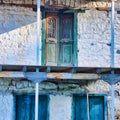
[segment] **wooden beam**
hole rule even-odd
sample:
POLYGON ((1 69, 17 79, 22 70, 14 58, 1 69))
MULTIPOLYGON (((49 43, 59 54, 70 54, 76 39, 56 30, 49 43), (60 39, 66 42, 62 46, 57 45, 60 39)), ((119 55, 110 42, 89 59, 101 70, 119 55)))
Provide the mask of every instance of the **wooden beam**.
MULTIPOLYGON (((67 80, 71 79, 74 80, 98 80, 100 79, 105 81, 111 84, 112 81, 113 83, 113 80, 115 84, 116 83, 120 81, 120 74, 113 74, 115 75, 109 74, 104 74, 88 73, 70 73, 54 72, 48 72, 50 73, 44 72, 45 74, 44 78, 50 79, 55 80, 53 79, 58 80, 62 79, 67 80)), ((22 72, 14 71, 0 71, 0 78, 23 78, 28 79, 30 78, 41 79, 43 75, 41 73, 43 72, 28 72, 20 71, 22 72)))
POLYGON ((96 74, 82 73, 48 73, 47 76, 48 78, 53 79, 72 79, 85 80, 95 80, 100 79, 100 76, 96 74))
POLYGON ((61 71, 64 72, 71 73, 73 69, 74 68, 69 67, 71 68, 67 68, 61 71))
POLYGON ((97 10, 102 11, 110 11, 112 9, 109 7, 96 7, 97 10))
MULTIPOLYGON (((61 73, 49 72, 51 73, 46 73, 47 80, 48 79, 71 79, 76 80, 74 79, 78 80, 76 79, 81 80, 96 80, 100 79, 100 75, 96 74, 86 73, 61 73)), ((30 76, 31 77, 37 76, 35 77, 38 78, 39 78, 39 75, 41 78, 41 72, 35 73, 37 72, 24 72, 10 71, 11 72, 7 71, 3 71, 1 72, 0 73, 0 78, 26 78, 30 76)))
POLYGON ((25 72, 16 72, 15 71, 7 72, 9 71, 5 72, 7 71, 2 72, 4 71, 0 72, 0 78, 25 78, 25 72))

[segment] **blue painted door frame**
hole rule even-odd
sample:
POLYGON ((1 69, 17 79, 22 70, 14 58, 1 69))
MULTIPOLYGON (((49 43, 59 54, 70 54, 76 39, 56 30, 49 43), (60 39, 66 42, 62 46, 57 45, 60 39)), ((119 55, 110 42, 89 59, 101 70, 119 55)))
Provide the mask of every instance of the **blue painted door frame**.
MULTIPOLYGON (((35 118, 35 96, 33 95, 17 95, 15 96, 16 100, 16 119, 14 120, 34 120, 35 118)), ((40 95, 39 98, 39 105, 38 109, 39 107, 38 114, 39 114, 38 119, 41 120, 48 120, 49 115, 48 114, 48 107, 49 97, 46 95, 40 95)))
POLYGON ((98 95, 89 94, 88 99, 89 97, 89 102, 87 105, 87 95, 74 95, 73 98, 73 120, 88 120, 88 116, 89 115, 90 120, 107 120, 107 106, 106 95, 102 94, 103 95, 96 94, 98 95), (89 114, 88 114, 88 110, 89 110, 89 114), (89 107, 87 106, 88 104, 89 106, 89 107))

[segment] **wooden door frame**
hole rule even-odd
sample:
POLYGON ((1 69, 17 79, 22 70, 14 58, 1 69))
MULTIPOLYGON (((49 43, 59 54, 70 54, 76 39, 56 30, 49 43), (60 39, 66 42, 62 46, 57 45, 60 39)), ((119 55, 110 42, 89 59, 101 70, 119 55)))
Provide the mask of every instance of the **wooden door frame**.
MULTIPOLYGON (((30 96, 34 96, 35 98, 35 94, 33 93, 14 93, 13 98, 14 96, 14 105, 15 103, 14 107, 15 111, 14 116, 15 114, 14 118, 15 116, 15 120, 17 119, 16 114, 17 111, 15 110, 17 109, 16 106, 17 108, 16 103, 17 101, 16 100, 17 96, 23 96, 21 95, 30 96)), ((47 120, 49 120, 50 112, 49 114, 50 108, 49 109, 50 101, 50 97, 48 93, 39 93, 39 97, 44 96, 48 97, 47 98, 47 120)), ((35 101, 34 100, 34 102, 35 102, 35 101)))
MULTIPOLYGON (((88 96, 102 97, 104 98, 104 102, 103 100, 104 104, 103 107, 104 105, 104 112, 103 110, 104 114, 104 120, 108 120, 108 116, 107 107, 108 109, 107 100, 107 94, 88 94, 88 96)), ((72 120, 76 119, 75 118, 74 113, 75 104, 74 100, 75 100, 74 96, 85 96, 87 100, 87 94, 73 94, 72 101, 72 120)))
POLYGON ((74 56, 73 54, 74 57, 73 62, 73 66, 78 66, 78 61, 77 46, 77 29, 78 31, 77 26, 77 15, 78 11, 76 10, 63 10, 65 9, 61 10, 57 10, 49 9, 42 8, 41 11, 42 9, 42 33, 41 31, 42 35, 41 33, 42 42, 41 51, 42 49, 41 56, 41 65, 45 65, 45 36, 46 38, 45 31, 45 13, 48 12, 60 12, 69 13, 73 13, 74 14, 73 17, 74 15, 74 19, 73 22, 74 20, 73 30, 74 34, 73 35, 74 43, 73 48, 73 52, 74 56))

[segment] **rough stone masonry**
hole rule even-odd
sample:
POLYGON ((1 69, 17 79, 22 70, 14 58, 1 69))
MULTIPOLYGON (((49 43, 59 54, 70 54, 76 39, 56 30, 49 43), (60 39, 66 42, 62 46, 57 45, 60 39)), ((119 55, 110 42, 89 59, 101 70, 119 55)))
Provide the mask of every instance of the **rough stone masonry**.
MULTIPOLYGON (((35 65, 36 57, 35 59, 36 53, 36 13, 30 8, 19 7, 6 5, 0 5, 0 52, 1 50, 0 57, 0 64, 4 64, 35 65)), ((77 20, 78 18, 78 29, 77 33, 78 51, 78 66, 91 67, 110 67, 110 37, 110 17, 111 11, 99 11, 93 8, 94 9, 87 10, 83 13, 78 13, 77 20)), ((52 82, 44 82, 39 85, 39 89, 41 93, 50 95, 50 120, 72 120, 72 95, 76 93, 79 94, 83 93, 96 94, 108 94, 107 100, 108 108, 108 119, 110 120, 110 103, 111 99, 110 94, 110 88, 109 84, 101 80, 98 81, 90 81, 92 82, 84 81, 79 83, 68 83, 60 82, 56 83, 52 82), (62 103, 61 99, 64 101, 62 103), (59 108, 57 110, 54 108, 59 108), (58 117, 55 116, 62 116, 58 117)), ((0 79, 0 120, 14 120, 15 116, 15 106, 14 95, 17 94, 30 93, 34 93, 34 85, 32 82, 22 79, 8 79, 2 78, 4 79, 0 79)), ((120 27, 120 15, 116 10, 115 15, 115 51, 114 49, 115 55, 115 67, 120 67, 120 33, 119 35, 120 30, 119 25, 120 27)), ((115 119, 118 120, 120 119, 120 85, 118 82, 115 86, 115 119)), ((41 57, 40 62, 41 64, 41 57)))

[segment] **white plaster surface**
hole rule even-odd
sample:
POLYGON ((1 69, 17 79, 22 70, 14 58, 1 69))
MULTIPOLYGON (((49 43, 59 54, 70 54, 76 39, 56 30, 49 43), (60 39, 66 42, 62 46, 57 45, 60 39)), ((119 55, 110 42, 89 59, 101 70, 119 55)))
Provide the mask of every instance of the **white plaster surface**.
POLYGON ((52 95, 50 97, 50 113, 49 114, 50 120, 72 120, 72 116, 71 118, 72 112, 72 97, 61 95, 54 95, 56 96, 52 95))
MULTIPOLYGON (((10 64, 29 65, 35 65, 36 63, 36 20, 36 12, 33 12, 32 9, 28 8, 18 7, 12 6, 2 6, 1 4, 0 9, 0 52, 0 64, 10 64)), ((41 63, 41 53, 39 56, 39 63, 41 63)))
POLYGON ((13 101, 13 95, 9 93, 0 93, 0 120, 14 120, 14 101, 13 103, 14 99, 13 101))
MULTIPOLYGON (((78 16, 78 51, 79 49, 78 56, 78 66, 95 67, 109 67, 110 65, 111 59, 111 55, 110 51, 111 47, 110 48, 111 40, 111 30, 110 21, 111 13, 109 12, 103 11, 99 11, 92 9, 94 10, 86 10, 85 13, 79 13, 78 16)), ((120 14, 117 14, 115 11, 115 47, 114 51, 115 57, 115 67, 120 67, 120 54, 116 51, 119 51, 120 49, 120 43, 119 45, 120 38, 120 33, 119 35, 120 28, 119 30, 120 22, 120 14)))

